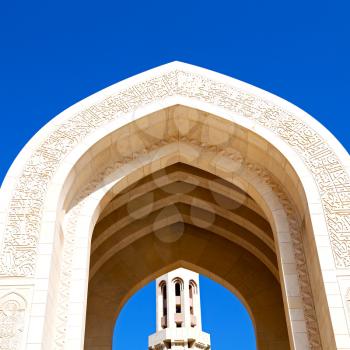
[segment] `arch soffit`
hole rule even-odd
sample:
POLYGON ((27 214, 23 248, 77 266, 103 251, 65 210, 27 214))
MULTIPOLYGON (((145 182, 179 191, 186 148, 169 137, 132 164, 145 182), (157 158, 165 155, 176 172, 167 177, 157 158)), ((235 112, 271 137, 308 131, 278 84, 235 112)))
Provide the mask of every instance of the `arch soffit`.
MULTIPOLYGON (((96 222, 107 205, 114 196, 129 187, 134 185, 137 181, 148 175, 172 165, 180 162, 188 165, 192 165, 193 156, 187 147, 179 148, 173 144, 162 146, 166 148, 164 152, 159 152, 155 149, 155 154, 142 161, 134 160, 134 165, 127 164, 126 169, 118 167, 116 171, 108 175, 108 180, 105 179, 106 174, 102 171, 103 177, 97 174, 96 179, 91 181, 86 190, 81 191, 82 198, 77 197, 77 203, 68 213, 63 227, 65 231, 73 232, 78 225, 80 230, 86 230, 87 234, 91 235, 96 222), (76 219, 80 217, 82 221, 76 219), (148 171, 147 175, 144 171, 148 171)), ((247 192, 256 202, 260 207, 265 217, 268 217, 277 242, 276 231, 285 234, 289 231, 287 215, 282 205, 274 194, 269 184, 264 183, 255 172, 248 170, 242 172, 242 176, 236 179, 231 172, 225 180, 236 185, 240 189, 247 192)), ((275 268, 267 258, 247 242, 244 242, 235 237, 231 237, 244 246, 261 260, 265 262, 274 275, 277 276, 277 272, 275 268)), ((116 249, 120 249, 124 247, 124 242, 119 242, 121 243, 105 255, 99 263, 92 267, 91 275, 94 275, 101 264, 116 253, 116 249)), ((220 178, 221 173, 216 173, 215 161, 207 164, 201 163, 198 168, 220 178)), ((266 172, 265 180, 272 181, 271 177, 266 172)), ((227 236, 224 231, 218 231, 222 235, 227 236)), ((124 241, 130 243, 130 236, 124 241)), ((282 189, 278 194, 283 195, 282 189)), ((92 238, 85 238, 89 240, 92 238)))
MULTIPOLYGON (((191 166, 193 158, 192 154, 187 152, 188 148, 177 147, 177 145, 171 144, 162 147, 164 151, 160 152, 155 151, 155 154, 141 161, 139 159, 134 160, 133 164, 129 163, 124 167, 118 167, 111 173, 107 175, 102 171, 102 176, 98 173, 96 177, 81 193, 81 197, 77 197, 76 201, 71 210, 67 212, 67 217, 76 217, 76 215, 84 217, 85 224, 88 229, 91 238, 92 230, 101 214, 113 198, 119 193, 128 187, 133 185, 144 177, 172 165, 180 162, 191 166), (86 216, 90 218, 89 222, 85 220, 86 216)), ((206 161, 207 163, 196 164, 196 168, 200 169, 220 178, 223 174, 225 180, 233 184, 245 192, 254 199, 272 226, 273 233, 289 231, 285 225, 287 215, 284 210, 282 203, 274 195, 273 191, 269 184, 276 181, 266 170, 264 174, 266 182, 264 182, 264 178, 253 171, 255 170, 264 172, 264 169, 260 167, 250 169, 246 168, 240 172, 240 177, 233 176, 232 172, 224 174, 220 172, 216 172, 215 162, 206 161)), ((67 218, 65 228, 70 224, 67 218)), ((279 194, 284 194, 281 186, 279 194)))
MULTIPOLYGON (((107 261, 108 257, 111 257, 126 245, 131 243, 142 235, 150 233, 155 227, 153 223, 153 212, 162 210, 162 208, 175 203, 184 204, 187 208, 188 204, 203 211, 211 210, 215 218, 219 219, 219 222, 210 218, 207 222, 208 215, 201 215, 196 211, 189 212, 185 210, 180 214, 178 211, 174 212, 170 212, 164 220, 158 220, 156 224, 157 230, 167 226, 171 223, 175 223, 179 220, 189 224, 193 224, 192 219, 194 219, 194 224, 204 227, 210 226, 210 230, 231 240, 244 247, 266 264, 278 280, 278 273, 273 263, 275 260, 274 253, 275 249, 273 239, 268 236, 262 230, 255 227, 249 227, 248 232, 243 227, 239 229, 241 222, 236 217, 232 217, 232 213, 228 210, 223 211, 216 205, 211 202, 204 206, 202 200, 192 201, 196 198, 186 195, 181 196, 175 195, 171 195, 162 199, 152 201, 151 211, 147 210, 147 218, 151 220, 151 223, 143 223, 139 229, 136 224, 136 231, 131 231, 127 224, 132 223, 135 218, 134 212, 129 211, 126 217, 117 218, 114 211, 110 213, 114 223, 111 226, 96 226, 95 230, 99 227, 98 232, 98 237, 92 240, 91 249, 92 260, 94 260, 94 251, 99 250, 98 259, 90 267, 90 279, 96 273, 99 266, 107 261), (114 235, 117 226, 122 232, 125 226, 129 234, 123 239, 117 243, 115 242, 110 246, 111 243, 107 243, 107 250, 102 256, 100 247, 108 239, 114 235), (247 236, 238 233, 234 235, 225 227, 231 220, 233 225, 237 225, 238 231, 245 230, 247 236), (220 219, 227 221, 226 225, 220 224, 220 219), (250 237, 255 238, 252 242, 250 237), (260 251, 264 246, 264 250, 260 251), (254 241, 257 246, 254 246, 254 241)), ((140 196, 141 194, 137 187, 132 186, 140 196)), ((130 200, 125 195, 123 201, 130 200)), ((240 204, 244 210, 245 203, 240 204)), ((121 203, 116 196, 115 201, 121 203)), ((231 229, 236 230, 232 225, 231 229)), ((106 207, 107 212, 110 207, 106 207)), ((145 217, 145 213, 140 216, 145 217)))
MULTIPOLYGON (((290 229, 286 227, 286 223, 292 221, 294 226, 299 220, 294 217, 295 211, 289 207, 287 211, 292 217, 287 214, 283 205, 288 205, 289 202, 283 191, 279 192, 278 186, 274 188, 282 198, 275 197, 276 200, 268 205, 264 204, 267 199, 268 203, 272 198, 267 195, 272 191, 270 185, 272 180, 271 175, 267 172, 262 171, 262 176, 252 176, 252 172, 257 169, 252 169, 242 174, 242 178, 246 180, 254 180, 259 182, 262 193, 259 193, 259 186, 249 184, 244 188, 248 188, 254 193, 247 192, 260 204, 264 207, 266 216, 270 218, 270 222, 275 225, 274 232, 279 231, 285 233, 290 229), (269 197, 264 199, 264 195, 269 197)), ((83 222, 76 221, 76 225, 79 225, 79 230, 88 231, 92 234, 92 229, 101 211, 108 202, 118 193, 142 178, 146 174, 139 168, 135 167, 133 172, 124 177, 117 174, 112 175, 122 181, 112 184, 111 180, 103 182, 108 189, 102 187, 90 197, 91 201, 89 207, 82 210, 81 213, 84 218, 88 217, 93 218, 93 223, 87 224, 85 218, 83 222)), ((305 257, 300 249, 296 249, 297 254, 296 258, 298 266, 296 270, 304 270, 299 274, 304 279, 300 285, 302 298, 307 301, 308 317, 306 321, 315 324, 315 316, 311 310, 315 310, 313 306, 308 304, 309 302, 313 303, 309 281, 304 280, 307 276, 305 257)), ((182 159, 177 153, 174 158, 174 149, 167 154, 162 153, 157 155, 162 159, 151 157, 155 165, 147 169, 155 171, 167 165, 171 165, 180 161, 191 165, 191 160, 186 153, 182 154, 182 159)), ((300 236, 293 236, 293 243, 301 245, 300 229, 294 227, 293 233, 300 236)), ((317 338, 317 330, 314 331, 311 325, 311 338, 318 343, 317 338)), ((203 164, 197 166, 203 170, 214 173, 214 168, 205 168, 203 164)), ((147 163, 136 161, 137 166, 141 164, 147 167, 147 163)), ((243 185, 241 178, 240 183, 235 183, 238 187, 243 185)), ((232 176, 227 180, 233 182, 232 176)), ((125 174, 125 170, 120 170, 122 174, 125 174)), ((73 207, 73 212, 79 207, 73 207)), ((258 167, 258 173, 262 170, 258 167)), ((178 154, 179 149, 175 148, 178 154)), ((87 203, 85 199, 82 203, 87 203)), ((187 148, 179 148, 182 150, 187 148)), ((81 208, 77 210, 79 212, 81 208)))
MULTIPOLYGON (((151 200, 151 206, 143 201, 137 207, 133 208, 129 204, 129 202, 119 202, 118 207, 109 212, 108 218, 113 215, 114 222, 107 226, 102 227, 99 231, 99 237, 94 239, 91 249, 92 253, 117 229, 124 227, 136 219, 144 217, 144 216, 167 205, 177 203, 181 203, 195 206, 196 208, 211 212, 236 224, 247 228, 251 232, 261 239, 268 247, 274 251, 275 248, 273 240, 264 229, 255 223, 253 223, 242 214, 235 214, 234 211, 222 207, 214 202, 208 201, 206 199, 194 197, 186 194, 176 195, 178 194, 170 194, 163 198, 155 198, 148 196, 149 192, 146 192, 142 194, 151 200), (130 217, 118 217, 115 215, 117 208, 121 208, 121 203, 123 203, 123 207, 127 206, 128 213, 130 214, 130 217)), ((239 205, 244 207, 244 209, 249 208, 242 203, 237 202, 237 206, 239 205)), ((100 217, 99 222, 104 219, 100 217)), ((110 210, 109 205, 106 209, 110 210)), ((134 199, 132 203, 137 200, 134 199)), ((212 190, 210 187, 208 190, 212 190)))

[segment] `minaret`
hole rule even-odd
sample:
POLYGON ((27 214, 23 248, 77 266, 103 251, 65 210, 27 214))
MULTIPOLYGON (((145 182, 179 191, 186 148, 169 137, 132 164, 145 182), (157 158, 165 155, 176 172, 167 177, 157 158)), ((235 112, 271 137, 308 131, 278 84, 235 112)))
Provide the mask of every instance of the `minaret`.
POLYGON ((193 349, 210 350, 210 335, 202 331, 199 280, 198 274, 189 270, 183 268, 179 268, 168 273, 160 277, 156 280, 156 322, 157 332, 149 337, 149 350, 160 350, 171 349, 176 350, 193 349))

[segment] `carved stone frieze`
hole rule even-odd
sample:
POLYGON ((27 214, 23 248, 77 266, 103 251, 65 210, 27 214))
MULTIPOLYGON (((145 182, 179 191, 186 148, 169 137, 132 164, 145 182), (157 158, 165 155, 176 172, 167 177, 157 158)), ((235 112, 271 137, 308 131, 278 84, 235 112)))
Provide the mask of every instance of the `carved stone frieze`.
POLYGON ((14 190, 9 206, 3 248, 1 255, 0 274, 4 276, 32 276, 35 268, 36 250, 40 231, 43 206, 50 181, 63 158, 88 135, 100 127, 123 115, 149 103, 176 95, 203 101, 243 116, 267 128, 293 148, 303 160, 312 174, 319 190, 337 268, 350 268, 350 180, 342 164, 335 153, 321 136, 292 113, 271 102, 227 84, 184 70, 172 70, 107 97, 102 101, 85 109, 66 120, 56 127, 33 153, 25 165, 14 190))

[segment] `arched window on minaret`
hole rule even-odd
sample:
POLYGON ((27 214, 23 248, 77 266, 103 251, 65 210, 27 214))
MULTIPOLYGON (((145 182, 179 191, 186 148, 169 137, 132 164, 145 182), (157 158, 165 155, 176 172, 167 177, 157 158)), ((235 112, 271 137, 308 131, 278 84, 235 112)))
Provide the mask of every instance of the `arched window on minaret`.
POLYGON ((197 287, 196 283, 192 280, 190 280, 189 283, 189 303, 190 311, 191 323, 191 327, 195 327, 197 323, 195 313, 195 299, 197 292, 197 287))
POLYGON ((183 321, 183 283, 182 279, 178 278, 177 278, 173 280, 175 292, 175 319, 176 327, 182 327, 183 321))
POLYGON ((161 322, 161 326, 164 330, 167 326, 167 290, 166 283, 167 282, 163 281, 159 284, 160 290, 161 296, 162 296, 161 300, 162 300, 161 306, 162 312, 161 322))

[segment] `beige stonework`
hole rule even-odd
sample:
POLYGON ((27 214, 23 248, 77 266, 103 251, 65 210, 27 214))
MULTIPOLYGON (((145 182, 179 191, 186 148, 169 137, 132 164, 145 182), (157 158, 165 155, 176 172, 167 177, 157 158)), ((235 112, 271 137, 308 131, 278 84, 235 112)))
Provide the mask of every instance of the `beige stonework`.
POLYGON ((330 133, 310 116, 284 100, 242 82, 190 65, 174 62, 123 81, 84 100, 65 111, 37 133, 19 155, 8 172, 1 190, 0 223, 2 242, 0 253, 0 308, 4 316, 0 321, 0 347, 7 342, 11 349, 110 349, 114 322, 122 306, 133 293, 148 282, 177 267, 185 267, 208 276, 221 283, 241 299, 254 321, 258 349, 329 349, 350 350, 349 320, 350 270, 350 156, 330 133), (10 333, 5 333, 1 324, 10 312, 14 321, 10 333))

